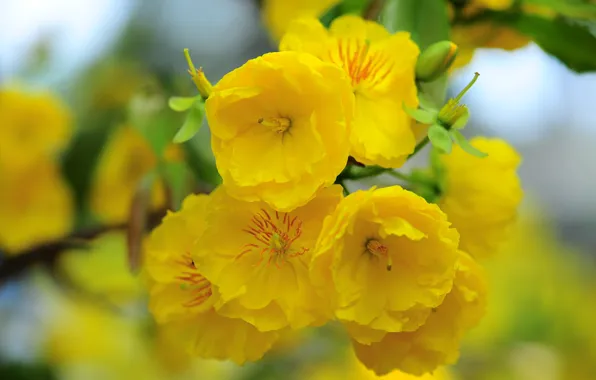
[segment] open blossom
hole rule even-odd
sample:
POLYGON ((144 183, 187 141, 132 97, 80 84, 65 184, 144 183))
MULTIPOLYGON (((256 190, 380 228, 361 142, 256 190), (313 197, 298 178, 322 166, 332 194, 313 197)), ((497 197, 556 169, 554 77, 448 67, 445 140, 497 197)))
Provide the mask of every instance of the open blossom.
POLYGON ((179 331, 183 331, 183 337, 187 342, 190 353, 203 358, 228 359, 240 364, 248 360, 252 361, 260 359, 278 338, 278 332, 260 332, 255 327, 241 319, 228 318, 219 314, 213 307, 218 302, 219 296, 217 288, 208 281, 197 268, 190 254, 192 246, 198 237, 202 235, 206 227, 205 220, 206 207, 211 198, 204 195, 191 195, 185 199, 181 212, 170 213, 152 233, 146 247, 146 268, 150 292, 149 308, 158 322, 179 331))
POLYGON ((366 345, 354 342, 354 346, 357 357, 368 367, 375 371, 379 375, 385 375, 395 370, 399 370, 416 375, 433 372, 440 366, 454 363, 458 359, 461 340, 465 332, 478 324, 484 314, 486 305, 486 286, 482 270, 472 257, 461 251, 453 287, 440 306, 433 310, 425 323, 417 331, 386 334, 381 341, 366 345))
POLYGON ((28 93, 10 89, 0 90, 0 165, 11 168, 24 167, 36 164, 40 159, 53 156, 66 146, 70 138, 72 130, 71 121, 71 116, 66 108, 59 99, 49 93, 28 93))
POLYGON ((273 38, 278 40, 283 36, 292 20, 302 17, 312 17, 317 18, 323 15, 328 10, 340 2, 342 0, 264 0, 263 5, 263 15, 264 21, 270 32, 273 38))
POLYGON ((457 146, 450 155, 439 155, 444 173, 443 194, 439 202, 441 208, 460 233, 460 248, 477 258, 490 256, 504 239, 508 228, 515 219, 518 207, 523 195, 520 180, 516 172, 521 160, 517 152, 508 144, 501 139, 475 138, 470 141, 473 146, 489 155, 484 158, 477 158, 466 153, 457 146))
POLYGON ((308 202, 320 188, 332 184, 347 162, 349 146, 348 135, 353 113, 353 98, 347 77, 336 66, 323 62, 308 54, 291 52, 271 53, 249 61, 244 65, 228 74, 215 86, 206 104, 207 115, 212 134, 212 147, 216 160, 217 167, 227 191, 236 198, 248 201, 264 201, 279 211, 289 211, 308 202))
POLYGON ((427 203, 423 198, 398 186, 355 192, 344 199, 333 214, 325 221, 311 265, 313 283, 329 297, 333 299, 336 317, 343 322, 354 339, 365 344, 380 340, 387 332, 415 331, 424 323, 434 308, 441 304, 446 294, 451 290, 456 267, 458 236, 457 231, 449 227, 446 217, 436 205, 427 203))
POLYGON ((298 328, 325 323, 331 315, 326 301, 317 295, 310 282, 308 265, 324 219, 332 212, 342 197, 342 188, 335 185, 318 192, 315 198, 305 205, 287 213, 276 211, 262 202, 247 202, 234 199, 221 187, 212 194, 204 233, 196 242, 192 257, 203 275, 218 288, 220 295, 219 304, 215 305, 219 313, 232 317, 242 318, 262 331, 278 330, 285 327, 298 328))
POLYGON ((351 150, 350 154, 362 163, 379 165, 385 167, 398 167, 402 165, 409 154, 413 152, 416 142, 411 119, 402 108, 404 103, 413 109, 418 106, 417 90, 415 80, 415 67, 420 50, 407 32, 390 33, 379 24, 351 15, 336 18, 327 31, 316 18, 307 18, 294 21, 280 43, 280 50, 300 51, 312 54, 343 69, 350 78, 355 100, 355 118, 350 138, 351 150))
POLYGON ((59 167, 49 160, 43 159, 23 169, 13 170, 0 166, 0 250, 10 254, 17 254, 26 249, 49 240, 61 238, 69 233, 74 221, 74 210, 71 191, 61 176, 59 167))

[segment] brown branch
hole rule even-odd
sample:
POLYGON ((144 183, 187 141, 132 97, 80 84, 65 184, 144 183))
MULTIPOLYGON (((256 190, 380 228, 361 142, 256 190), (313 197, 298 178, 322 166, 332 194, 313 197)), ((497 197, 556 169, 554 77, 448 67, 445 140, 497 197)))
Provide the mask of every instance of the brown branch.
MULTIPOLYGON (((55 266, 56 261, 62 252, 75 248, 83 248, 87 246, 86 241, 94 238, 104 233, 111 231, 128 229, 129 223, 123 223, 121 224, 99 226, 92 228, 75 232, 70 235, 58 240, 44 243, 26 250, 14 256, 8 256, 0 259, 0 287, 9 280, 23 273, 33 266, 38 265, 51 269, 55 266)), ((165 210, 160 210, 149 214, 147 225, 150 228, 157 226, 160 222, 165 213, 165 210)))
POLYGON ((382 11, 385 1, 383 0, 372 0, 368 5, 364 11, 363 14, 363 18, 367 20, 372 20, 374 21, 378 19, 381 11, 382 11))

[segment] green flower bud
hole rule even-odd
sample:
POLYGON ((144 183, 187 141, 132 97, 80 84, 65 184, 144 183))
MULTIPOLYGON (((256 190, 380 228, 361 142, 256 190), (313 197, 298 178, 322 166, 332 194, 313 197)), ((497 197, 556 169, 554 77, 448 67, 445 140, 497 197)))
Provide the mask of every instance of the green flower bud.
POLYGON ((455 59, 458 49, 457 45, 450 41, 441 41, 431 45, 419 56, 416 67, 416 79, 423 82, 430 82, 436 79, 448 70, 455 59))
POLYGON ((475 83, 480 73, 475 73, 474 77, 468 85, 454 98, 449 100, 439 111, 437 119, 440 124, 447 129, 462 129, 466 124, 470 115, 467 107, 459 102, 465 94, 475 83))

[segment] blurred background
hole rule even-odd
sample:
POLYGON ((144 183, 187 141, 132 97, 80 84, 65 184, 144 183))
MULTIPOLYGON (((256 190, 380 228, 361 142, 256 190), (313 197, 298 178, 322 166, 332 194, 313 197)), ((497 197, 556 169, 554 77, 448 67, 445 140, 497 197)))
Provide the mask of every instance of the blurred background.
MULTIPOLYGON (((208 127, 182 147, 153 142, 143 131, 161 129, 171 136, 184 121, 184 115, 167 109, 167 98, 172 95, 193 96, 197 93, 187 75, 183 49, 189 48, 196 66, 202 66, 213 83, 249 59, 277 48, 264 23, 259 0, 155 0, 4 0, 0 2, 0 91, 49 92, 60 100, 64 115, 50 115, 44 128, 54 130, 61 116, 70 127, 45 161, 54 161, 54 170, 35 165, 25 171, 0 171, 0 226, 9 236, 0 237, 0 320, 0 379, 232 378, 236 379, 281 378, 290 372, 299 378, 313 378, 323 363, 314 359, 342 351, 344 342, 334 329, 305 333, 280 344, 263 362, 241 368, 232 364, 190 359, 164 332, 156 329, 147 313, 141 277, 130 274, 136 258, 127 256, 125 232, 102 227, 126 224, 138 198, 137 182, 151 169, 165 161, 164 172, 179 187, 152 185, 149 191, 149 217, 158 221, 166 207, 176 207, 184 193, 211 189, 218 181, 209 147, 208 127), (23 230, 43 230, 48 225, 57 226, 28 243, 23 230), (18 226, 13 216, 28 212, 37 216, 18 226), (55 239, 72 231, 83 231, 66 242, 55 239), (55 194, 38 200, 34 190, 55 194), (77 239, 95 239, 83 249, 77 239), (22 210, 14 204, 28 199, 22 210)), ((448 370, 453 379, 596 379, 596 199, 596 112, 596 73, 576 73, 530 41, 515 49, 477 48, 468 64, 454 70, 450 78, 450 92, 457 93, 477 71, 482 75, 465 99, 473 115, 467 133, 500 137, 509 141, 524 156, 520 172, 525 192, 525 201, 511 239, 493 261, 486 263, 491 291, 488 316, 466 341, 459 364, 448 370)), ((326 370, 324 378, 345 377, 350 365, 339 362, 337 372, 326 370)), ((0 97, 0 123, 5 122, 1 114, 12 97, 0 97)))

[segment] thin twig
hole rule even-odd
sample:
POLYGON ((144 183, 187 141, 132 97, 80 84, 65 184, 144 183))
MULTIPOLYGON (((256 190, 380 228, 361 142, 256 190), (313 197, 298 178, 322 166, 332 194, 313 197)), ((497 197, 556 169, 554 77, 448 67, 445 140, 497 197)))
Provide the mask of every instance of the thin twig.
MULTIPOLYGON (((0 263, 0 287, 9 280, 21 274, 34 265, 41 265, 49 268, 53 268, 60 254, 64 251, 71 249, 85 247, 85 242, 109 231, 124 230, 128 228, 128 223, 122 223, 120 224, 99 226, 92 228, 75 232, 72 234, 61 239, 41 244, 31 248, 14 256, 10 256, 4 257, 0 263)), ((165 213, 165 210, 160 210, 149 214, 147 226, 152 227, 158 225, 165 213)))

